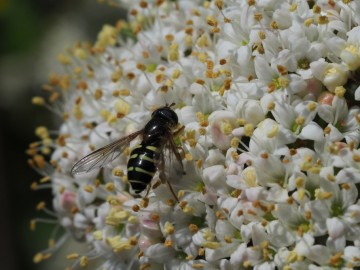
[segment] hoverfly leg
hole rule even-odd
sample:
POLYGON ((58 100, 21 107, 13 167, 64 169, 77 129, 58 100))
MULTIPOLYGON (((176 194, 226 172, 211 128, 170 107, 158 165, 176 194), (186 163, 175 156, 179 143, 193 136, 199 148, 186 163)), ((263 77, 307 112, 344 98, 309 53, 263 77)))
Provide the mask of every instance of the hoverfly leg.
POLYGON ((166 182, 168 185, 171 192, 173 196, 177 202, 178 204, 179 202, 179 200, 172 187, 172 186, 169 181, 166 181, 166 182))
POLYGON ((177 137, 182 133, 185 128, 185 127, 183 124, 180 128, 173 133, 173 137, 177 137))
POLYGON ((155 183, 151 185, 152 190, 153 189, 156 189, 161 183, 161 181, 156 181, 155 183))
POLYGON ((162 183, 166 183, 165 182, 168 184, 170 191, 172 194, 175 200, 179 203, 179 200, 173 189, 171 184, 166 178, 165 174, 162 172, 160 172, 159 177, 162 183))
POLYGON ((146 192, 144 198, 147 198, 149 194, 151 187, 151 185, 147 185, 149 186, 147 187, 146 192))
POLYGON ((174 106, 176 104, 173 102, 170 104, 166 103, 165 107, 169 107, 170 108, 174 106))

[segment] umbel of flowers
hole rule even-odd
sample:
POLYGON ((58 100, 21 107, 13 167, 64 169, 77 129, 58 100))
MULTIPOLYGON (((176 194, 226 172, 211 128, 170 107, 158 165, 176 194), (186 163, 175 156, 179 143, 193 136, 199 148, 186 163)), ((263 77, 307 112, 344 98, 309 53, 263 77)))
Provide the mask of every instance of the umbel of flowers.
POLYGON ((45 97, 34 97, 33 103, 46 107, 62 119, 62 124, 55 133, 42 126, 35 129, 39 140, 29 146, 30 163, 43 177, 32 184, 33 189, 51 188, 54 204, 49 208, 41 201, 37 208, 50 214, 48 219, 35 219, 30 223, 33 230, 38 222, 52 223, 66 231, 61 235, 52 236, 49 248, 38 253, 33 259, 37 262, 46 259, 69 238, 84 242, 88 248, 87 252, 68 254, 69 264, 72 268, 105 269, 350 269, 360 266, 360 209, 359 194, 360 172, 359 129, 360 71, 360 2, 348 0, 293 1, 266 0, 155 1, 112 1, 113 5, 121 5, 129 9, 128 22, 120 21, 114 26, 105 25, 94 45, 79 43, 58 57, 65 70, 60 74, 52 74, 44 87, 45 97), (151 190, 147 198, 136 198, 129 193, 126 166, 130 151, 140 140, 134 140, 116 160, 99 170, 74 177, 69 173, 75 162, 96 149, 142 128, 149 119, 154 109, 175 102, 174 109, 184 130, 176 140, 184 148, 183 163, 186 175, 170 174, 168 178, 179 199, 177 203, 166 184, 151 190))

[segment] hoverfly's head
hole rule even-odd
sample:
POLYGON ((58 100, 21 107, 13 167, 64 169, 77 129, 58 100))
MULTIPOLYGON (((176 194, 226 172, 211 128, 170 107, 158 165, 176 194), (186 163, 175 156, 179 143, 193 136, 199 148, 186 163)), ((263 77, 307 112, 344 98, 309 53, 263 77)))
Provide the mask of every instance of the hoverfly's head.
POLYGON ((156 110, 152 113, 152 118, 158 118, 162 119, 166 121, 170 127, 174 127, 177 126, 178 122, 178 117, 176 113, 171 108, 174 104, 174 103, 168 106, 169 105, 167 105, 156 110))

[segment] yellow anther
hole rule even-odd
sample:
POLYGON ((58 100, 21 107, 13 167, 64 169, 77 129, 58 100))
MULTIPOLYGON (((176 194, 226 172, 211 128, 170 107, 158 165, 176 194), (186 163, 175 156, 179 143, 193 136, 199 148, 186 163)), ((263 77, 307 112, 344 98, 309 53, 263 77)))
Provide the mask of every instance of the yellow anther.
POLYGON ((250 124, 245 124, 244 128, 244 132, 245 136, 248 136, 249 137, 253 134, 254 130, 254 125, 249 123, 250 124))
POLYGON ((71 60, 70 57, 67 56, 63 54, 59 54, 57 59, 58 59, 59 62, 64 65, 68 65, 71 64, 71 60))
POLYGON ((85 191, 89 193, 92 193, 94 190, 93 186, 87 185, 86 185, 83 187, 84 191, 85 191))
POLYGON ((202 243, 202 246, 206 248, 212 249, 216 249, 220 247, 220 243, 218 242, 210 241, 206 241, 202 243))
POLYGON ((313 24, 313 18, 309 18, 304 21, 304 25, 307 27, 308 27, 312 26, 310 25, 313 24))
POLYGON ((130 110, 130 105, 122 99, 118 99, 115 104, 114 107, 115 112, 117 113, 117 117, 120 118, 122 118, 128 114, 130 110))
POLYGON ((195 224, 191 224, 188 226, 190 231, 193 233, 194 233, 198 232, 198 226, 195 224))
POLYGON ((44 201, 42 201, 38 203, 36 207, 36 210, 39 210, 37 211, 45 209, 46 205, 44 201))
POLYGON ((266 134, 268 138, 273 138, 277 135, 279 130, 279 126, 276 124, 275 124, 271 127, 270 131, 266 134))
POLYGON ((324 24, 328 24, 329 22, 329 18, 326 16, 319 16, 318 19, 318 24, 320 25, 324 24))
POLYGON ((110 237, 106 238, 106 243, 112 248, 114 252, 120 252, 126 250, 130 250, 132 247, 128 240, 124 239, 119 236, 113 236, 115 237, 110 237))
POLYGON ((93 235, 94 239, 99 241, 103 240, 103 232, 99 230, 95 231, 94 230, 93 235))
POLYGON ((175 232, 175 228, 174 228, 173 224, 167 221, 164 226, 164 230, 166 233, 166 234, 170 235, 174 233, 175 232))
POLYGON ((99 100, 103 95, 103 91, 100 89, 96 89, 94 94, 94 98, 97 100, 99 100))
POLYGON ((333 197, 333 193, 320 190, 321 189, 316 189, 315 192, 315 197, 318 199, 328 199, 333 197))
POLYGON ((338 97, 342 98, 344 95, 346 91, 346 90, 343 86, 339 86, 335 88, 335 95, 338 97))
POLYGON ((79 256, 79 254, 77 253, 72 253, 70 254, 69 254, 65 257, 69 260, 74 260, 78 258, 79 256))
POLYGON ((79 262, 80 266, 80 267, 85 268, 88 264, 88 257, 86 256, 82 256, 80 259, 80 264, 79 262))
POLYGON ((248 167, 243 173, 243 177, 244 181, 248 187, 254 187, 258 186, 256 180, 256 172, 255 168, 251 167, 248 167))
POLYGON ((120 81, 118 80, 122 77, 123 73, 121 69, 118 69, 118 70, 114 72, 111 74, 111 78, 112 82, 115 82, 120 81))
POLYGON ((292 12, 293 12, 297 10, 298 4, 296 3, 294 3, 290 6, 289 11, 292 12))
POLYGON ((45 102, 44 98, 39 96, 36 96, 32 98, 32 104, 36 105, 41 106, 45 104, 45 102))
POLYGON ((302 126, 305 122, 305 118, 303 116, 299 116, 295 119, 295 123, 300 126, 302 126))
POLYGON ((114 191, 115 190, 115 186, 114 183, 110 182, 105 185, 105 189, 108 191, 114 191))
POLYGON ((201 35, 198 39, 196 43, 199 47, 207 47, 209 44, 208 38, 206 34, 205 33, 201 35))
POLYGON ((168 56, 170 61, 177 61, 179 58, 179 45, 175 42, 173 42, 169 47, 169 56, 168 56))
POLYGON ((36 220, 34 219, 33 218, 30 222, 30 230, 33 231, 36 229, 36 220))

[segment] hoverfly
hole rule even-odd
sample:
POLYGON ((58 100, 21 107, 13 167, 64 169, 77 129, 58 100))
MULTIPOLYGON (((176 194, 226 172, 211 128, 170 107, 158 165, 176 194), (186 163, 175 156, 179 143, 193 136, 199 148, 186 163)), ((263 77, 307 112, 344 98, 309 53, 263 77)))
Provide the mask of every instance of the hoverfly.
POLYGON ((89 172, 95 169, 103 167, 113 161, 122 153, 132 140, 141 135, 142 141, 131 152, 127 167, 127 174, 131 189, 135 194, 141 193, 148 185, 152 180, 157 170, 159 173, 159 177, 162 183, 167 183, 174 198, 179 201, 173 190, 171 185, 167 179, 165 169, 171 169, 169 165, 184 174, 184 170, 181 156, 178 150, 183 148, 177 146, 174 141, 174 135, 177 136, 183 129, 183 127, 174 132, 178 125, 178 117, 174 110, 170 108, 175 105, 174 103, 157 109, 152 113, 151 118, 147 123, 144 128, 118 140, 99 149, 82 158, 75 164, 71 170, 73 176, 89 172), (165 158, 168 158, 167 167, 165 165, 165 158))

